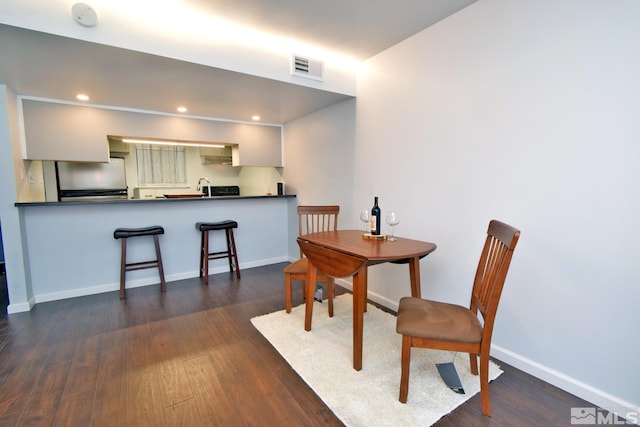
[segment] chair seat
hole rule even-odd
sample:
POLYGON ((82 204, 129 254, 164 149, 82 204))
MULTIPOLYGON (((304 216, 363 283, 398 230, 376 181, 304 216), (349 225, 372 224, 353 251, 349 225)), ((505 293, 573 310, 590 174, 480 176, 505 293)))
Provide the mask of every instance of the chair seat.
POLYGON ((284 272, 290 274, 306 274, 308 266, 308 259, 306 258, 301 258, 292 263, 284 268, 284 272))
MULTIPOLYGON (((288 274, 297 275, 307 274, 308 264, 308 258, 301 258, 292 263, 283 269, 284 273, 288 274)), ((319 278, 318 280, 324 281, 326 274, 318 270, 317 274, 319 278)))
POLYGON ((399 334, 429 339, 456 341, 473 343, 481 341, 483 329, 478 317, 465 307, 453 304, 426 300, 410 297, 405 297, 400 300, 397 319, 396 330, 399 334))
POLYGON ((222 230, 232 228, 238 228, 238 222, 231 220, 224 220, 226 221, 212 222, 200 222, 196 223, 196 228, 200 231, 222 230))
POLYGON ((119 228, 114 231, 114 238, 116 239, 133 237, 142 236, 150 236, 155 235, 164 234, 164 228, 161 226, 148 226, 150 227, 136 228, 119 228))

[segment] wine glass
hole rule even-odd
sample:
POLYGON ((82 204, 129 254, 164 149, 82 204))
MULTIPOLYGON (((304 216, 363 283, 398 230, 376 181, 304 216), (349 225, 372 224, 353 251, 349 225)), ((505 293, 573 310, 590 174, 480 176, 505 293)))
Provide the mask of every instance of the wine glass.
POLYGON ((394 227, 399 224, 399 220, 398 216, 395 211, 389 211, 387 214, 386 218, 386 222, 390 227, 391 225, 391 237, 387 240, 392 241, 397 241, 394 237, 394 227))
POLYGON ((364 228, 365 234, 367 231, 367 224, 369 223, 370 219, 370 213, 368 209, 363 209, 360 214, 360 220, 364 222, 365 224, 364 228))

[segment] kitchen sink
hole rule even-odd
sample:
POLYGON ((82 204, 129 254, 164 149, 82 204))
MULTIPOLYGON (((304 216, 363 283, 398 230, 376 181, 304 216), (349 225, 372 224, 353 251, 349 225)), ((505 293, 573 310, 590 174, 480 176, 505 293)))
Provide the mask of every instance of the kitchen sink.
MULTIPOLYGON (((221 197, 240 196, 240 188, 237 186, 211 186, 211 197, 221 197)), ((174 194, 164 194, 164 198, 202 198, 203 196, 208 199, 209 195, 209 187, 207 186, 203 188, 203 193, 196 193, 174 194)))

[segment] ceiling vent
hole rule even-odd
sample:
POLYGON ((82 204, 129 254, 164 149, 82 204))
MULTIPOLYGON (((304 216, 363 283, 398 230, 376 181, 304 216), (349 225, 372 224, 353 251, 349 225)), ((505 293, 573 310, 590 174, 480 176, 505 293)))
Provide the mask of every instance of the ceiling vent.
POLYGON ((316 80, 323 81, 324 63, 321 61, 312 59, 298 55, 292 55, 292 75, 316 80))

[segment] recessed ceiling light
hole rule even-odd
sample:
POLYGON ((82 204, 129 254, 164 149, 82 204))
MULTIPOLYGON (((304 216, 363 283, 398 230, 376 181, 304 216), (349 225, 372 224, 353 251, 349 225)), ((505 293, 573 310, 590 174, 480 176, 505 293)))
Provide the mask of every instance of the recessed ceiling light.
POLYGON ((186 113, 188 111, 186 107, 182 106, 181 106, 177 108, 177 111, 181 113, 186 113))
POLYGON ((258 115, 253 115, 252 118, 253 121, 258 121, 262 118, 258 115))
POLYGON ((88 95, 84 94, 77 94, 76 97, 78 100, 83 101, 88 101, 90 99, 88 95))

